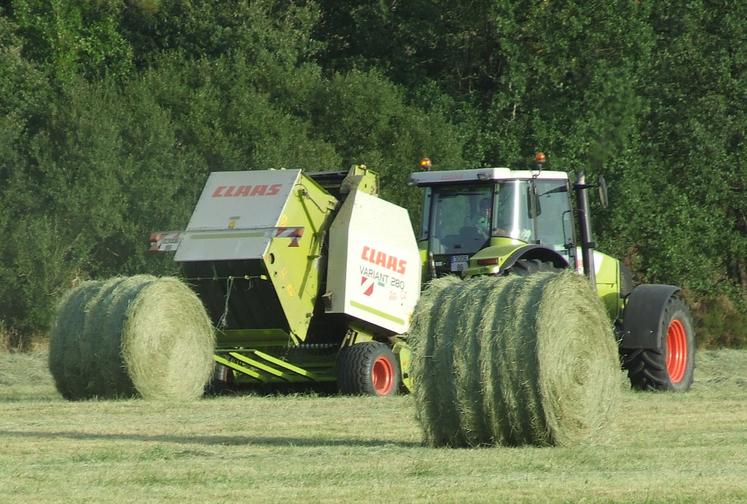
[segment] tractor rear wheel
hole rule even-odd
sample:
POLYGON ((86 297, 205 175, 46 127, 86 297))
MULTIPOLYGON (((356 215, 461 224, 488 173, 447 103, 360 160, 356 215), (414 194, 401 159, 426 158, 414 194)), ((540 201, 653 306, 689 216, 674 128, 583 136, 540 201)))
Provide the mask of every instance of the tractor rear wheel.
POLYGON ((623 366, 627 369, 632 387, 643 390, 666 390, 680 392, 687 391, 693 382, 694 368, 694 354, 695 346, 693 325, 688 308, 679 296, 674 295, 667 302, 662 312, 658 347, 651 349, 623 349, 623 366))
POLYGON ((341 393, 352 395, 365 395, 388 396, 394 395, 398 392, 401 382, 400 372, 397 360, 393 352, 386 344, 375 341, 367 341, 341 349, 338 360, 338 386, 341 393))

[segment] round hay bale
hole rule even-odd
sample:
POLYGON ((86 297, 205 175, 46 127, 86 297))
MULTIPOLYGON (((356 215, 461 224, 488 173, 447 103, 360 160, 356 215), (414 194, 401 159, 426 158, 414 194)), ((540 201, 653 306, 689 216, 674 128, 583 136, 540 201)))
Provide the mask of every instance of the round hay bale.
POLYGON ((135 387, 143 397, 151 399, 190 399, 200 397, 213 371, 214 334, 211 322, 199 298, 188 286, 173 278, 163 278, 145 286, 130 306, 124 326, 122 350, 130 377, 135 387))
POLYGON ((138 394, 147 399, 189 400, 201 396, 213 369, 214 336, 210 321, 201 302, 191 289, 175 278, 157 278, 146 274, 97 282, 83 293, 76 290, 69 292, 59 309, 50 345, 50 368, 62 377, 60 390, 67 399, 107 398, 128 397, 138 394))
POLYGON ((602 304, 585 277, 569 271, 561 273, 539 273, 527 276, 481 277, 462 282, 451 278, 435 280, 425 291, 414 315, 409 337, 413 350, 416 415, 424 432, 425 442, 431 446, 532 445, 544 446, 553 445, 569 446, 607 440, 624 382, 611 323, 602 304))
POLYGON ((79 358, 83 368, 87 370, 76 388, 79 398, 90 398, 100 396, 107 396, 106 390, 102 383, 99 360, 102 356, 101 347, 104 343, 102 329, 106 322, 106 311, 101 308, 114 290, 126 278, 122 277, 116 277, 102 282, 98 291, 88 302, 85 309, 84 330, 81 340, 79 358))
POLYGON ((57 389, 64 398, 71 400, 79 399, 79 377, 85 374, 85 367, 79 358, 81 341, 83 337, 86 313, 85 308, 90 300, 99 290, 103 282, 97 281, 86 281, 66 293, 59 304, 49 337, 49 367, 57 389))
POLYGON ((92 377, 95 382, 91 382, 89 390, 92 396, 103 398, 128 397, 135 395, 136 391, 130 378, 123 358, 122 351, 124 336, 123 329, 127 320, 129 307, 146 286, 158 280, 156 277, 148 275, 137 275, 130 277, 126 277, 114 282, 106 296, 101 298, 93 309, 97 312, 95 319, 96 325, 86 327, 86 334, 93 342, 93 348, 92 377))
POLYGON ((451 353, 454 331, 449 327, 458 317, 456 312, 460 307, 451 301, 462 283, 457 277, 449 276, 431 282, 420 299, 414 313, 408 340, 412 348, 413 358, 413 367, 412 372, 415 382, 414 394, 420 419, 427 439, 439 440, 433 443, 441 446, 452 434, 458 438, 453 440, 453 445, 461 445, 462 439, 454 399, 452 358, 451 353), (448 334, 445 338, 427 337, 434 334, 448 334), (435 396, 442 393, 450 395, 442 397, 435 396), (443 314, 443 316, 431 316, 431 314, 443 314))

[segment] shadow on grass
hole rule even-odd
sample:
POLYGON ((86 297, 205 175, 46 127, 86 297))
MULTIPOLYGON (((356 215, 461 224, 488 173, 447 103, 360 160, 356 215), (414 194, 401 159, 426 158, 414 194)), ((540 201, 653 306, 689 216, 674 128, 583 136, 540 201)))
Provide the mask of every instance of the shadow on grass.
POLYGON ((333 447, 337 446, 354 447, 371 447, 394 446, 402 448, 420 448, 423 444, 416 442, 407 442, 376 439, 357 440, 353 439, 327 439, 292 437, 255 436, 190 436, 107 433, 92 433, 69 431, 56 431, 52 432, 38 431, 0 431, 0 437, 17 437, 43 439, 100 440, 172 443, 190 445, 211 445, 234 446, 238 445, 304 447, 333 447))

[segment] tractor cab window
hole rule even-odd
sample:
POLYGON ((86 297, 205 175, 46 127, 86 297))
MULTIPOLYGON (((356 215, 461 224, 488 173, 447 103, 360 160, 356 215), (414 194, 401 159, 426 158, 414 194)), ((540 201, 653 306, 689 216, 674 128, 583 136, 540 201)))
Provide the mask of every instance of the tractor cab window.
POLYGON ((471 255, 489 245, 490 237, 507 237, 529 243, 539 243, 562 253, 567 250, 567 244, 573 241, 573 225, 567 180, 535 180, 535 189, 533 194, 530 180, 510 180, 470 185, 432 186, 426 202, 430 207, 428 222, 424 222, 423 229, 429 240, 430 251, 435 255, 471 255))
POLYGON ((531 182, 527 180, 514 180, 497 184, 492 235, 508 237, 530 243, 539 243, 559 251, 565 250, 567 242, 572 241, 572 217, 567 182, 563 180, 535 180, 536 198, 532 202, 531 189, 531 182))
POLYGON ((533 239, 533 231, 527 198, 528 182, 519 180, 511 180, 496 185, 496 193, 492 236, 507 237, 528 242, 533 239))
POLYGON ((482 248, 486 246, 491 235, 491 212, 493 204, 493 185, 465 185, 446 187, 434 187, 431 196, 431 208, 429 229, 430 249, 434 255, 459 254, 473 254, 482 248))
POLYGON ((536 189, 539 211, 537 218, 537 233, 540 243, 558 251, 564 251, 568 243, 573 242, 573 216, 571 211, 568 184, 566 180, 537 180, 536 189))

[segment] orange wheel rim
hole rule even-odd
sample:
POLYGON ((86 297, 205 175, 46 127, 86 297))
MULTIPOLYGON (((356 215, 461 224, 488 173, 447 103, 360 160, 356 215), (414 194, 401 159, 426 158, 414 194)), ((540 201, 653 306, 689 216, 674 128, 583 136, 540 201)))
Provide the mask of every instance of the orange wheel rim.
POLYGON ((683 324, 680 320, 675 319, 670 322, 667 331, 667 341, 666 364, 668 374, 672 383, 678 383, 682 381, 685 375, 687 365, 688 347, 686 330, 683 324))
POLYGON ((386 395, 391 392, 394 382, 394 370, 391 361, 383 356, 381 356, 375 360, 372 369, 372 381, 374 390, 377 395, 386 395))

